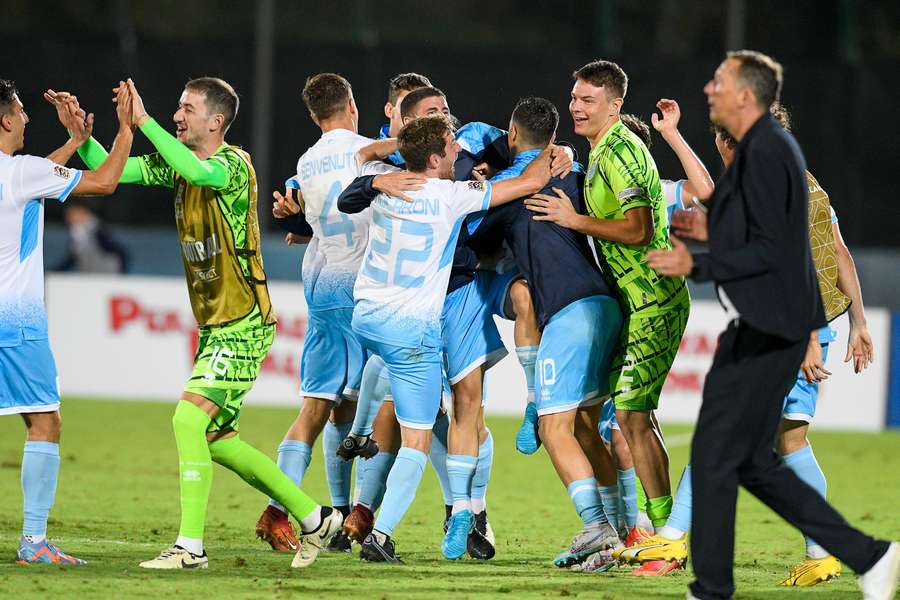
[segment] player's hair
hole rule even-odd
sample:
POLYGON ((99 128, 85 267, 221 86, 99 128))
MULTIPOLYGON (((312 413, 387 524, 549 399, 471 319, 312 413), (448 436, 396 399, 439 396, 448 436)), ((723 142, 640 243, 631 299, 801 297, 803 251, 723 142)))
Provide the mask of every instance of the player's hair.
POLYGON ((517 103, 512 114, 512 120, 526 144, 532 146, 545 146, 549 144, 555 134, 559 121, 559 114, 553 103, 543 98, 533 97, 526 97, 517 103))
POLYGON ((445 157, 446 134, 452 135, 452 129, 446 117, 441 114, 412 120, 399 131, 397 138, 400 153, 406 162, 407 167, 410 171, 421 172, 427 168, 429 157, 434 154, 445 157))
POLYGON ((409 92, 422 87, 430 87, 433 85, 426 76, 413 72, 409 73, 402 73, 397 75, 390 79, 388 87, 388 102, 393 105, 396 105, 397 100, 401 92, 409 92))
POLYGON ((418 105, 423 100, 432 97, 445 97, 445 95, 440 89, 431 86, 414 89, 403 100, 401 104, 401 118, 405 119, 413 116, 418 105))
POLYGON ((319 121, 326 120, 342 110, 352 96, 352 88, 348 80, 336 73, 321 73, 307 78, 302 93, 303 101, 310 113, 319 121))
MULTIPOLYGON (((780 102, 772 105, 770 112, 775 119, 786 131, 791 131, 790 112, 780 102)), ((737 145, 737 141, 725 128, 718 124, 712 123, 710 128, 713 134, 719 135, 725 145, 730 149, 734 149, 737 145)))
POLYGON ((652 139, 649 127, 641 118, 633 114, 627 113, 621 113, 619 116, 621 122, 643 142, 648 149, 652 146, 652 139))
POLYGON ((604 60, 596 60, 585 65, 572 73, 575 80, 581 80, 597 87, 602 87, 610 92, 613 98, 624 98, 627 92, 628 78, 623 69, 617 64, 613 62, 604 60))
POLYGON ((783 81, 783 66, 769 56, 757 51, 747 50, 727 52, 727 58, 738 60, 738 78, 743 85, 748 87, 752 90, 759 106, 765 110, 769 110, 779 100, 783 81))
POLYGON ((0 79, 0 115, 8 114, 12 109, 14 102, 14 97, 19 93, 14 83, 12 80, 0 79))
POLYGON ((204 95, 208 114, 222 114, 224 118, 223 127, 223 133, 227 131, 237 116, 239 105, 239 98, 233 87, 221 78, 213 77, 202 77, 188 80, 184 88, 204 95))

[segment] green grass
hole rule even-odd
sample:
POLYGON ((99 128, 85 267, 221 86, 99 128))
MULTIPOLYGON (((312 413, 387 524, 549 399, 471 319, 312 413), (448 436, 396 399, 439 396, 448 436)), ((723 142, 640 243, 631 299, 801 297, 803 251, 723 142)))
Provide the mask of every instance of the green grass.
MULTIPOLYGON (((207 572, 147 572, 137 568, 138 561, 152 557, 175 539, 178 520, 177 458, 170 423, 172 404, 67 399, 64 403, 63 461, 56 506, 51 514, 50 535, 66 550, 91 562, 84 568, 24 567, 12 562, 22 519, 19 480, 23 430, 19 417, 0 418, 0 548, 0 597, 156 598, 229 597, 242 598, 279 597, 386 598, 527 598, 573 596, 608 599, 682 598, 691 576, 687 573, 659 580, 632 577, 624 568, 599 576, 556 570, 549 561, 579 527, 579 521, 544 452, 528 458, 514 452, 516 419, 490 419, 495 438, 495 463, 488 495, 489 514, 498 539, 498 556, 488 563, 443 561, 439 551, 443 507, 434 473, 427 473, 417 497, 395 536, 406 565, 389 567, 361 563, 355 555, 324 555, 307 570, 290 570, 291 555, 274 554, 254 538, 254 524, 266 500, 228 471, 216 466, 205 539, 211 559, 207 572)), ((900 490, 900 434, 814 433, 812 438, 819 460, 829 479, 829 497, 850 522, 881 537, 900 538, 900 516, 895 512, 900 490)), ((750 496, 740 496, 735 571, 739 598, 799 597, 814 593, 816 599, 858 597, 855 579, 846 567, 843 578, 811 589, 784 589, 773 585, 803 553, 802 537, 750 496)), ((242 437, 272 455, 295 413, 291 410, 249 407, 242 418, 242 437)), ((322 502, 328 502, 321 451, 317 449, 303 488, 322 502)), ((670 427, 673 481, 687 460, 687 428, 670 427)))

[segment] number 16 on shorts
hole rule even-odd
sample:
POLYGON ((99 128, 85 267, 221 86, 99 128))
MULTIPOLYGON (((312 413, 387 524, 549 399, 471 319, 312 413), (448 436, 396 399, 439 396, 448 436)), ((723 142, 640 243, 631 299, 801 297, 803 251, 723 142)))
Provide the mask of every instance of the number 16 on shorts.
POLYGON ((217 346, 212 349, 211 354, 206 364, 208 372, 203 377, 208 381, 213 381, 219 378, 225 378, 229 365, 229 359, 233 357, 234 353, 227 348, 217 346))

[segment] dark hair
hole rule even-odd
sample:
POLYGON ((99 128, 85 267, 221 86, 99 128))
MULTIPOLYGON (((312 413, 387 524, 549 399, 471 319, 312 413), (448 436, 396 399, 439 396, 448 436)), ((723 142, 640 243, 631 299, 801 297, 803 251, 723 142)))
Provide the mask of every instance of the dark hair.
POLYGON ((334 73, 321 73, 307 78, 302 93, 302 98, 309 112, 319 121, 325 120, 333 116, 343 108, 352 96, 352 87, 346 78, 334 73))
POLYGON ((444 93, 436 87, 429 86, 416 89, 408 93, 401 103, 401 118, 405 119, 413 116, 418 105, 423 100, 432 97, 445 97, 444 93))
POLYGON ((559 121, 559 114, 553 103, 546 99, 535 97, 527 97, 519 101, 512 112, 512 120, 516 125, 526 144, 534 146, 545 146, 549 144, 555 134, 559 121))
POLYGON ((388 102, 395 106, 400 93, 404 91, 409 92, 422 87, 431 87, 432 85, 429 79, 425 76, 414 72, 402 73, 395 76, 389 81, 388 92, 388 102))
POLYGON ((611 92, 612 97, 617 97, 624 98, 627 92, 628 80, 627 76, 620 66, 614 62, 603 60, 598 60, 586 64, 572 73, 575 80, 582 80, 597 87, 602 87, 611 92))
POLYGON ((770 110, 773 104, 779 101, 783 80, 783 66, 770 57, 760 52, 748 50, 727 52, 727 58, 739 61, 738 77, 743 84, 751 89, 760 107, 765 110, 770 110))
POLYGON ((14 83, 12 80, 0 79, 0 115, 4 115, 10 112, 14 103, 14 97, 19 93, 14 83))
POLYGON ((648 149, 652 146, 652 140, 649 126, 639 117, 635 115, 627 113, 622 113, 619 116, 621 122, 643 142, 648 149))
POLYGON ((445 136, 453 133, 446 117, 443 114, 415 119, 405 126, 398 132, 398 144, 400 152, 406 162, 407 168, 411 171, 419 172, 424 171, 427 167, 429 157, 434 154, 444 157, 446 142, 445 136))
MULTIPOLYGON (((781 103, 776 103, 771 106, 770 112, 775 119, 786 131, 791 131, 790 113, 781 103)), ((730 149, 736 148, 737 140, 726 130, 720 125, 712 123, 710 128, 713 134, 718 134, 726 146, 730 149)))
POLYGON ((204 95, 208 114, 222 114, 224 118, 223 127, 223 132, 227 132, 237 115, 239 107, 239 98, 233 87, 222 79, 214 77, 201 77, 188 81, 184 88, 204 95))

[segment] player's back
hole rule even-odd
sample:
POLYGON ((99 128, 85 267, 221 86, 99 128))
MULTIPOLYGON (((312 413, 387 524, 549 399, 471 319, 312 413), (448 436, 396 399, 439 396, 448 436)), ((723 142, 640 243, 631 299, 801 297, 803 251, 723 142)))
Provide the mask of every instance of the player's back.
POLYGON ((350 216, 340 212, 337 206, 338 195, 362 172, 355 154, 373 140, 344 129, 336 129, 327 132, 300 157, 297 166, 297 175, 294 179, 298 184, 305 204, 304 213, 314 233, 315 243, 310 245, 304 258, 303 277, 307 301, 312 309, 345 308, 353 306, 352 288, 368 239, 369 210, 350 216))
POLYGON ((369 337, 402 346, 440 345, 440 318, 458 237, 465 215, 487 208, 490 198, 490 185, 480 182, 460 182, 429 178, 423 188, 411 194, 412 202, 381 194, 373 201, 370 239, 354 291, 357 302, 354 312, 354 329, 369 337))

